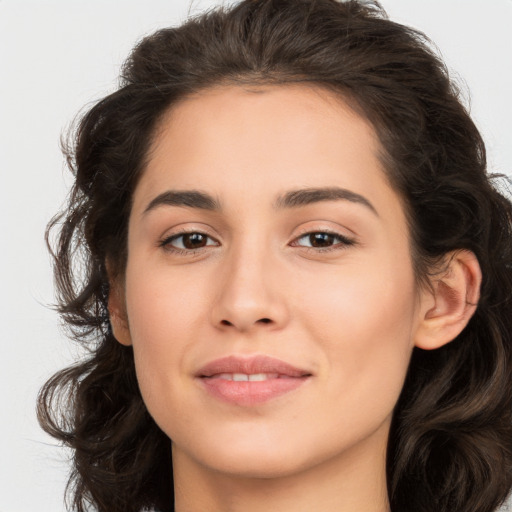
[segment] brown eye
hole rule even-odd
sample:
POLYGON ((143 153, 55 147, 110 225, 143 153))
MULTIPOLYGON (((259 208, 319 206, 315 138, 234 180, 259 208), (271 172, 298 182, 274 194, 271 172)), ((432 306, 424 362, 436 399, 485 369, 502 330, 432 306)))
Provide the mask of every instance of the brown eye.
POLYGON ((327 232, 311 232, 303 235, 296 239, 292 245, 302 247, 313 249, 331 249, 342 248, 354 244, 354 241, 338 234, 327 232))
POLYGON ((192 233, 188 234, 182 235, 183 241, 183 246, 187 249, 194 249, 202 247, 207 245, 207 237, 200 233, 192 233))
POLYGON ((309 242, 311 247, 327 247, 332 245, 335 243, 336 237, 329 233, 313 233, 309 235, 309 242))
POLYGON ((198 232, 191 232, 189 233, 183 233, 176 235, 174 235, 162 241, 160 245, 168 250, 187 251, 187 250, 191 251, 203 248, 207 246, 218 245, 218 243, 210 237, 205 234, 198 232))

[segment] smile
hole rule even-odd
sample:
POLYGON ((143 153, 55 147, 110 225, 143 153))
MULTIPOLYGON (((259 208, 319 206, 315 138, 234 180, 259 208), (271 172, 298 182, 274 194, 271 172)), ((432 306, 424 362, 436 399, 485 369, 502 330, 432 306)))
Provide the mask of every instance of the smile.
POLYGON ((270 379, 285 378, 292 378, 286 375, 280 375, 276 373, 269 374, 263 373, 252 374, 236 373, 224 373, 220 374, 216 374, 208 378, 217 379, 221 379, 240 382, 247 381, 254 382, 258 382, 265 381, 270 379))
POLYGON ((243 358, 235 356, 230 356, 210 363, 201 369, 196 376, 200 382, 203 389, 210 395, 224 402, 242 406, 252 406, 264 403, 296 389, 303 385, 312 375, 308 371, 297 368, 280 360, 266 356, 255 356, 248 358, 243 358))

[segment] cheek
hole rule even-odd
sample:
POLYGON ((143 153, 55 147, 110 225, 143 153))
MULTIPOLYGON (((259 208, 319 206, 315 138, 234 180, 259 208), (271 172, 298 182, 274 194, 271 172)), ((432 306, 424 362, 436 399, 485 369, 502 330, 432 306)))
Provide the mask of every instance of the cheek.
POLYGON ((368 410, 380 410, 386 415, 393 408, 402 388, 413 346, 413 334, 416 317, 414 278, 412 272, 405 273, 390 262, 382 262, 378 267, 367 266, 359 272, 336 273, 316 281, 316 287, 304 287, 310 291, 303 294, 304 300, 301 321, 304 329, 322 346, 325 359, 326 376, 332 396, 343 390, 347 406, 356 410, 364 403, 368 405, 368 410), (319 292, 310 294, 315 289, 319 292))
POLYGON ((130 330, 136 346, 138 342, 149 347, 160 350, 168 349, 170 341, 182 339, 186 333, 192 330, 197 319, 208 305, 207 288, 204 281, 197 276, 194 280, 185 272, 173 272, 164 265, 149 265, 139 264, 135 261, 127 273, 126 292, 128 317, 130 321, 130 330))
POLYGON ((133 263, 132 272, 128 271, 126 284, 127 310, 136 366, 137 377, 142 394, 150 412, 173 400, 174 392, 179 391, 182 381, 181 377, 184 367, 183 360, 199 337, 203 337, 200 331, 200 319, 204 317, 207 300, 200 281, 194 284, 162 269, 154 267, 149 268, 133 263))
POLYGON ((374 336, 369 335, 375 329, 379 334, 378 339, 397 332, 409 332, 415 319, 415 305, 416 289, 412 268, 408 271, 392 261, 382 258, 377 262, 367 260, 349 264, 342 268, 336 267, 308 274, 304 273, 296 281, 299 288, 295 294, 299 299, 295 305, 299 315, 303 315, 310 320, 310 327, 317 326, 321 330, 337 331, 342 340, 351 334, 355 336, 359 333, 359 340, 352 338, 351 343, 364 344, 377 342, 374 336))

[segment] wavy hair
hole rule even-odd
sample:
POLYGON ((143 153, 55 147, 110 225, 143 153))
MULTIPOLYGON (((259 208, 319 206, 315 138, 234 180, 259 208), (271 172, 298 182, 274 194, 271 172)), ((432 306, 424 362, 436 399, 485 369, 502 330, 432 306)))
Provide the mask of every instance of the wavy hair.
POLYGON ((303 83, 329 89, 372 123, 380 140, 383 163, 392 186, 402 197, 411 233, 416 278, 427 282, 433 278, 430 271, 448 252, 466 249, 476 254, 484 276, 477 311, 461 334, 448 345, 433 351, 414 349, 405 384, 394 411, 387 452, 388 493, 393 512, 491 512, 504 501, 512 485, 512 206, 501 186, 507 180, 487 173, 484 143, 444 65, 424 34, 391 21, 377 2, 321 0, 245 0, 228 8, 219 7, 187 19, 181 26, 160 30, 140 41, 123 66, 119 88, 84 114, 64 151, 75 179, 66 208, 48 225, 47 238, 53 256, 59 311, 71 337, 87 348, 87 357, 53 376, 39 392, 38 417, 43 429, 73 450, 73 468, 67 489, 68 503, 73 510, 83 512, 91 505, 100 512, 136 512, 153 509, 169 512, 173 506, 171 442, 146 411, 136 380, 132 349, 121 345, 113 338, 107 307, 109 287, 105 261, 122 277, 127 257, 127 225, 133 192, 144 169, 157 120, 176 102, 206 88, 223 85, 303 83))

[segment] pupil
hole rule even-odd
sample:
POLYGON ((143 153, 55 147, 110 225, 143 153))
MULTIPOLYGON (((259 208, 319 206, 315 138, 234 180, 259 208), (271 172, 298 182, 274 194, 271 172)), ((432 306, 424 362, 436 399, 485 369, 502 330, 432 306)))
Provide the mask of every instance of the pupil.
POLYGON ((184 236, 184 238, 183 243, 186 248, 191 249, 202 247, 205 245, 205 238, 202 234, 196 233, 192 233, 194 234, 188 234, 184 236))
POLYGON ((333 235, 326 233, 315 233, 311 235, 310 236, 310 241, 312 246, 315 247, 324 247, 332 245, 333 241, 333 235))

